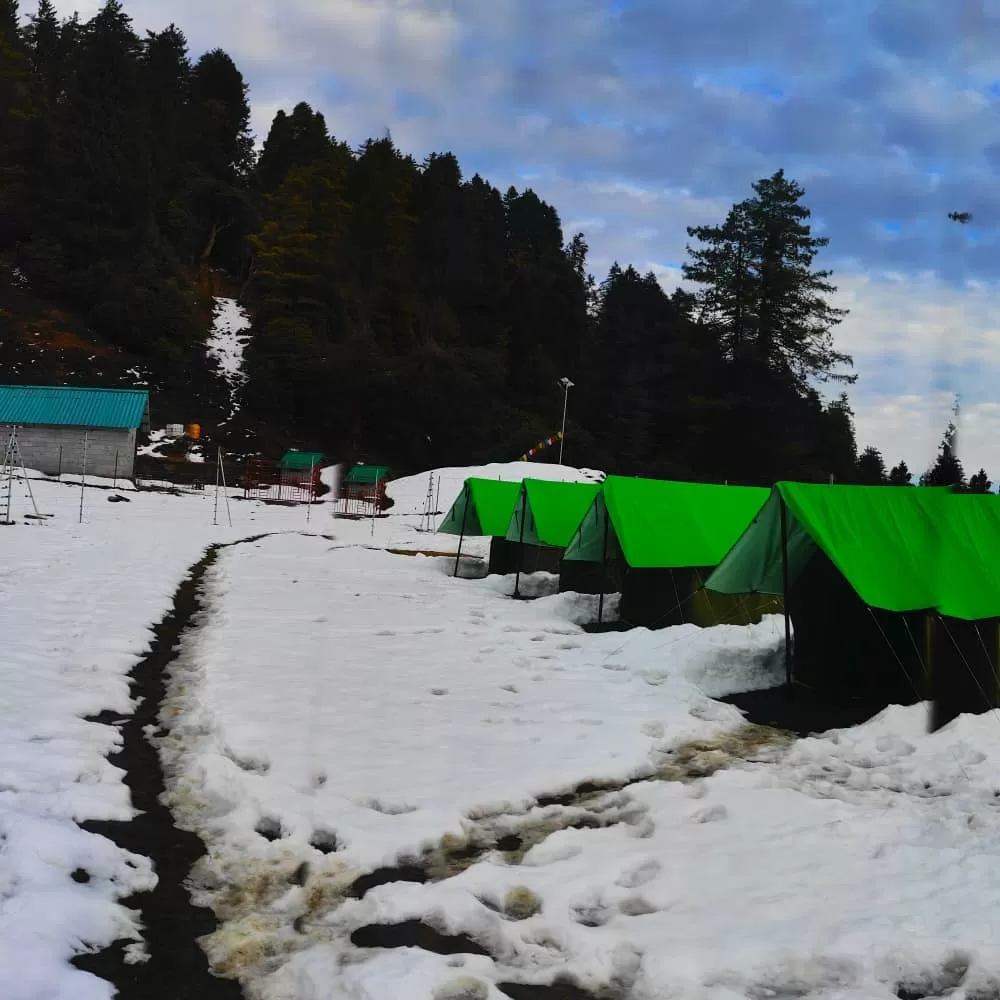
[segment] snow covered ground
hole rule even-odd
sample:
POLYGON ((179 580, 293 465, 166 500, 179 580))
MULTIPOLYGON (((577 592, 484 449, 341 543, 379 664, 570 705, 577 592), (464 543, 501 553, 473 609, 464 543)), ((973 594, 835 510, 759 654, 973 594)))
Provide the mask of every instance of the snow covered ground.
MULTIPOLYGON (((594 599, 555 593, 552 577, 532 577, 538 600, 512 601, 512 578, 454 579, 453 564, 454 539, 419 531, 427 477, 393 483, 394 515, 371 523, 333 519, 324 503, 311 511, 232 500, 233 527, 213 527, 213 491, 191 496, 87 490, 83 524, 78 524, 79 488, 34 482, 46 521, 6 527, 0 598, 7 625, 6 683, 0 700, 0 997, 12 1000, 109 998, 111 986, 68 965, 73 952, 142 934, 116 900, 153 883, 150 863, 78 828, 74 820, 131 816, 123 775, 105 759, 119 739, 116 727, 83 720, 105 709, 129 713, 128 675, 186 570, 211 542, 266 536, 222 551, 205 580, 205 611, 187 634, 173 664, 160 744, 174 816, 203 837, 209 852, 195 871, 198 901, 213 905, 223 924, 205 943, 217 970, 242 978, 248 1000, 492 1000, 536 996, 513 985, 574 981, 585 996, 626 1000, 861 1000, 908 996, 1000 999, 1000 717, 964 717, 928 736, 922 708, 892 708, 862 727, 799 741, 744 725, 738 712, 712 698, 781 682, 781 623, 590 634, 581 629, 594 599)), ((471 470, 449 470, 455 492, 471 470)))

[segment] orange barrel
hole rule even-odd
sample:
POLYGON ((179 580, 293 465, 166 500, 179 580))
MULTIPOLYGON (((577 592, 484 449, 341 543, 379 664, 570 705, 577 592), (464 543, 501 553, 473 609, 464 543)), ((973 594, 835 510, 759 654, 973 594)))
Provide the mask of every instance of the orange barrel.
POLYGON ((201 432, 200 424, 194 423, 187 425, 185 433, 192 440, 198 440, 200 437, 200 430, 201 432))

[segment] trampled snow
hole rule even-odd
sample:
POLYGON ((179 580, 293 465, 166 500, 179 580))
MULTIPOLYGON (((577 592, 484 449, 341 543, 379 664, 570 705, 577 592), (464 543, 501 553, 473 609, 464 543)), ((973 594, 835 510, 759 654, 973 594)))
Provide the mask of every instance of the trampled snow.
MULTIPOLYGON (((161 746, 174 814, 204 837, 210 852, 194 874, 200 900, 213 904, 223 924, 206 945, 219 970, 242 977, 249 1000, 504 1000, 498 983, 547 983, 566 975, 592 994, 630 1000, 795 998, 858 1000, 906 995, 978 1000, 1000 996, 1000 937, 994 915, 1000 887, 1000 721, 995 714, 963 718, 928 736, 923 707, 889 709, 864 726, 794 742, 744 725, 739 712, 713 698, 782 681, 781 623, 588 634, 594 597, 554 593, 554 580, 542 574, 521 581, 537 600, 512 600, 512 578, 454 579, 452 558, 419 553, 454 552, 456 539, 418 532, 427 476, 396 484, 398 512, 370 523, 333 519, 327 503, 306 511, 232 500, 234 528, 212 527, 212 496, 87 490, 83 525, 77 523, 80 488, 45 481, 33 484, 46 521, 7 528, 0 598, 7 613, 7 675, 0 713, 0 997, 110 998, 111 986, 68 965, 73 951, 142 935, 119 900, 155 879, 148 862, 80 829, 73 820, 131 816, 123 775, 105 760, 119 739, 116 727, 82 720, 102 710, 130 712, 127 677, 186 570, 210 543, 278 532, 223 551, 205 581, 206 611, 186 637, 172 671, 161 746), (402 921, 418 921, 466 953, 445 955, 406 944, 402 921), (78 867, 92 876, 85 885, 70 878, 78 867)), ((456 490, 472 470, 451 470, 456 490)))

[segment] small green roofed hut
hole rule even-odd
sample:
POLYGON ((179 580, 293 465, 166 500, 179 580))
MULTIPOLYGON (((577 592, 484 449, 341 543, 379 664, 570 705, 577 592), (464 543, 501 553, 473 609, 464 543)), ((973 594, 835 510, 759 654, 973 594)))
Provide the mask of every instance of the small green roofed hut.
MULTIPOLYGON (((517 574, 544 571, 562 574, 561 562, 563 554, 600 489, 599 484, 536 479, 525 479, 521 485, 504 540, 510 551, 509 565, 513 565, 517 574)), ((578 562, 571 567, 586 565, 578 562)))
POLYGON ((458 496, 445 516, 437 531, 460 536, 455 575, 457 576, 463 538, 471 536, 480 537, 491 537, 489 573, 504 573, 513 571, 506 568, 509 555, 504 544, 505 538, 521 486, 519 481, 508 481, 469 477, 465 482, 458 496))
POLYGON ((794 642, 786 649, 788 681, 871 702, 907 704, 932 697, 938 710, 934 728, 963 711, 979 711, 997 704, 997 666, 1000 637, 1000 499, 993 495, 954 494, 949 488, 911 488, 779 483, 774 487, 765 506, 705 583, 716 594, 783 594, 789 630, 794 626, 794 642))
POLYGON ((737 624, 760 620, 761 614, 781 608, 773 600, 759 602, 708 596, 701 587, 710 570, 718 564, 770 496, 766 488, 680 482, 609 476, 604 482, 565 553, 564 560, 598 563, 606 567, 605 588, 621 591, 620 617, 623 623, 656 627, 691 622, 703 625, 725 622, 737 624))

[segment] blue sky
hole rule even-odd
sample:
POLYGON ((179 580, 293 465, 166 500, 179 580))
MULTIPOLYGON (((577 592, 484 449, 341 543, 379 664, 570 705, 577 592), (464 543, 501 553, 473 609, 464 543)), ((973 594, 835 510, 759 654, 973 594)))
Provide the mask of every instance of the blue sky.
MULTIPOLYGON (((834 270, 840 303, 853 309, 838 339, 855 357, 859 381, 851 392, 859 438, 920 469, 930 459, 943 426, 951 390, 963 393, 961 450, 966 464, 1000 474, 1000 327, 997 288, 1000 142, 1000 0, 469 0, 125 0, 138 30, 177 22, 196 51, 220 45, 233 55, 250 81, 257 130, 264 132, 274 112, 304 99, 323 111, 333 134, 354 144, 390 129, 400 147, 420 158, 434 150, 454 150, 468 174, 478 170, 499 186, 530 184, 559 210, 568 236, 582 228, 592 248, 591 269, 600 277, 614 259, 655 269, 668 289, 677 283, 688 225, 715 222, 750 192, 750 182, 781 167, 804 185, 817 230, 832 240, 819 263, 834 270), (963 228, 945 218, 950 210, 972 211, 975 224, 963 228)), ((56 4, 89 15, 95 2, 56 4)))

